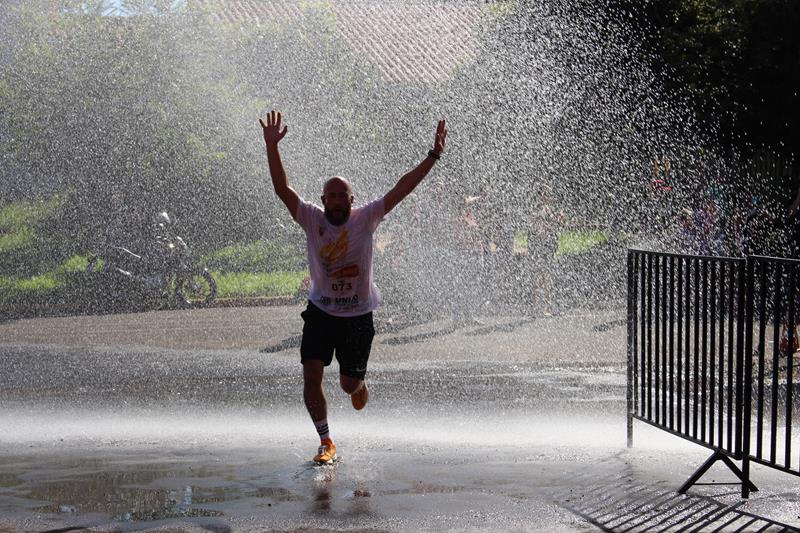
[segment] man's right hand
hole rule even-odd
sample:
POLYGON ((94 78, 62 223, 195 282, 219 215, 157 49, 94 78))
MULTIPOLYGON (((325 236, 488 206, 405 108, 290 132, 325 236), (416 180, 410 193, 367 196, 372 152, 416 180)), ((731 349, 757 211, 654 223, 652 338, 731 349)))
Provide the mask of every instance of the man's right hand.
POLYGON ((273 110, 265 116, 267 117, 259 119, 263 132, 264 140, 267 145, 276 145, 284 137, 287 132, 288 127, 284 126, 283 130, 280 129, 281 123, 281 113, 273 110))

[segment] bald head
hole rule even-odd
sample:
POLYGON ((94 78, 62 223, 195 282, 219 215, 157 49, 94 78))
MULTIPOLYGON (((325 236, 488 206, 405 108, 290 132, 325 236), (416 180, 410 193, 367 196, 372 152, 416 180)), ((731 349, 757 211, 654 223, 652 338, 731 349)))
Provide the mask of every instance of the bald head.
POLYGON ((339 176, 333 176, 325 182, 323 189, 323 196, 326 196, 330 193, 342 192, 346 192, 348 196, 352 196, 352 188, 347 180, 339 176))
POLYGON ((332 224, 336 225, 340 225, 346 222, 349 217, 353 201, 352 189, 349 183, 345 179, 338 176, 335 176, 327 180, 323 188, 322 202, 325 209, 325 215, 332 224))

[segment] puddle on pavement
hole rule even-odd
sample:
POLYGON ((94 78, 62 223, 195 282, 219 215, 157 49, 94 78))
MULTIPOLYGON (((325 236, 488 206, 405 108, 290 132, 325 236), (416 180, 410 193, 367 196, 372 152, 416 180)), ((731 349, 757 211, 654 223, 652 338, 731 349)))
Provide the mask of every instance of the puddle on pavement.
MULTIPOLYGON (((88 460, 79 464, 53 466, 44 480, 38 474, 20 473, 0 473, 0 485, 8 496, 12 493, 31 502, 34 512, 65 515, 99 513, 120 521, 146 521, 185 517, 219 517, 225 514, 214 506, 246 498, 264 500, 263 505, 267 507, 283 502, 302 500, 307 498, 282 487, 254 486, 229 479, 236 474, 231 468, 198 467, 172 463, 144 464, 120 468, 120 465, 88 460)), ((31 472, 42 465, 29 465, 26 469, 31 472)))

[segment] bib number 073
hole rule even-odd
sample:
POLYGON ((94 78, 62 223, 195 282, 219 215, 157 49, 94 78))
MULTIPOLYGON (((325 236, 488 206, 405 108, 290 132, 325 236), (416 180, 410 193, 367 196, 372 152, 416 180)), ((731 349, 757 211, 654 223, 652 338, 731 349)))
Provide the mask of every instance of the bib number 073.
POLYGON ((345 280, 340 280, 333 282, 331 286, 332 290, 336 292, 352 290, 352 282, 345 280))

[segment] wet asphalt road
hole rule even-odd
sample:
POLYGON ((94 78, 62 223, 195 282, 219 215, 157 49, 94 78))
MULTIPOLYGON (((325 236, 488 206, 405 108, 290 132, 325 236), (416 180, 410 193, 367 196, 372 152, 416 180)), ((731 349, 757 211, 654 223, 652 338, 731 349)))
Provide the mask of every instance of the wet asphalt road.
MULTIPOLYGON (((123 403, 140 406, 183 405, 198 408, 236 407, 273 408, 296 405, 301 393, 300 370, 298 349, 301 306, 271 308, 223 309, 26 320, 0 324, 5 369, 0 376, 0 397, 7 406, 28 405, 93 408, 123 403)), ((575 313, 567 317, 481 317, 481 322, 455 329, 449 319, 408 327, 393 325, 378 315, 378 333, 370 359, 369 376, 375 400, 382 399, 398 410, 527 411, 542 407, 583 405, 603 411, 620 407, 624 394, 624 358, 623 327, 616 325, 618 314, 575 313), (606 330, 597 327, 612 324, 606 330)), ((329 377, 335 377, 335 362, 329 377)))
MULTIPOLYGON (((646 428, 639 432, 640 448, 624 449, 625 330, 619 309, 601 312, 575 311, 559 317, 495 315, 456 329, 449 320, 411 325, 377 312, 378 332, 370 361, 371 400, 365 412, 353 412, 347 397, 337 390, 335 370, 326 375, 331 426, 344 460, 333 468, 310 467, 316 438, 302 406, 298 340, 300 306, 289 306, 21 320, 1 323, 0 422, 0 528, 35 530, 58 528, 224 530, 521 531, 559 531, 614 530, 614 520, 624 523, 637 493, 650 490, 654 499, 666 499, 677 523, 691 523, 693 499, 670 500, 673 489, 704 459, 705 451, 675 443, 646 428)), ((788 521, 798 504, 784 505, 776 515, 775 497, 788 489, 781 477, 751 509, 788 521)), ((727 492, 704 506, 718 507, 719 520, 745 519, 726 509, 727 492)), ((637 510, 643 531, 655 518, 637 510)))

